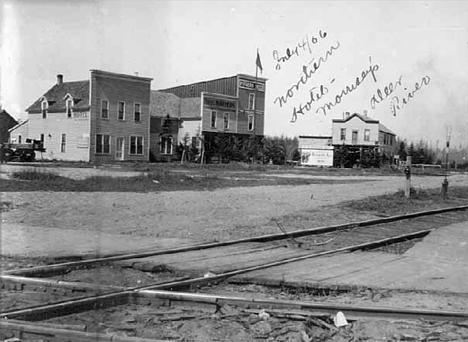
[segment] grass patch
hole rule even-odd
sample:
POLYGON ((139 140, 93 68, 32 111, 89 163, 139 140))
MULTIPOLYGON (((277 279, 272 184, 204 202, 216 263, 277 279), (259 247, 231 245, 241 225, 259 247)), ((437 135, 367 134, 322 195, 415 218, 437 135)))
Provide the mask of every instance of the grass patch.
POLYGON ((382 216, 390 216, 413 212, 453 206, 464 205, 468 205, 468 187, 449 187, 447 199, 443 200, 441 194, 441 188, 431 189, 411 189, 411 194, 410 198, 406 198, 403 190, 396 193, 370 197, 362 200, 344 201, 341 205, 344 209, 351 209, 356 211, 367 212, 382 216))
POLYGON ((9 192, 41 191, 94 192, 150 192, 191 190, 196 191, 235 187, 246 187, 267 185, 280 185, 293 186, 315 184, 339 184, 352 182, 348 180, 330 180, 307 178, 288 178, 270 177, 264 174, 255 172, 228 174, 206 170, 198 170, 194 172, 180 172, 180 170, 171 170, 164 168, 146 171, 138 176, 129 177, 124 175, 118 177, 100 176, 94 176, 81 180, 77 180, 63 177, 48 168, 32 168, 14 172, 10 180, 0 179, 0 191, 9 192))
POLYGON ((60 178, 59 175, 52 171, 39 168, 31 168, 29 169, 25 169, 12 172, 12 178, 20 180, 32 181, 47 182, 54 181, 60 178))

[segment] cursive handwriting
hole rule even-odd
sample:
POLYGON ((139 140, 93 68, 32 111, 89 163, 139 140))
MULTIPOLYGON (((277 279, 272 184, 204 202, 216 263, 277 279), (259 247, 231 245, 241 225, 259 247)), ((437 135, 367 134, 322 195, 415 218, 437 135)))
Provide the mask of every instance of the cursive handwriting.
POLYGON ((327 36, 327 34, 325 31, 319 30, 318 34, 318 38, 313 35, 310 39, 308 35, 299 42, 293 49, 287 48, 284 56, 279 56, 278 50, 273 50, 273 58, 277 63, 275 69, 280 71, 281 67, 281 63, 287 62, 291 57, 295 56, 299 56, 302 48, 302 52, 307 51, 312 54, 312 49, 311 44, 314 45, 318 43, 319 41, 327 36))
MULTIPOLYGON (((299 114, 304 115, 306 111, 310 111, 312 107, 312 103, 318 101, 325 95, 329 92, 328 88, 323 85, 320 85, 318 94, 313 92, 317 89, 314 86, 310 91, 310 99, 304 105, 300 104, 298 108, 294 107, 291 121, 292 123, 296 122, 298 113, 299 114)), ((333 83, 334 79, 330 82, 333 83)))
POLYGON ((286 102, 287 104, 288 99, 293 97, 295 95, 295 91, 298 91, 301 85, 306 85, 309 80, 322 65, 327 61, 330 56, 332 56, 334 51, 339 49, 341 43, 337 42, 335 46, 330 46, 330 49, 326 51, 325 56, 322 56, 316 61, 314 57, 307 65, 303 65, 303 71, 297 83, 292 85, 286 92, 284 96, 279 96, 274 99, 274 104, 278 104, 281 108, 286 102), (312 64, 312 67, 308 67, 312 64))
POLYGON ((369 74, 371 74, 374 82, 377 82, 376 72, 380 69, 378 64, 372 64, 371 56, 369 59, 370 65, 368 69, 362 71, 360 76, 356 77, 355 81, 352 85, 348 85, 343 89, 341 90, 340 94, 336 95, 333 101, 329 102, 324 105, 317 108, 316 113, 322 112, 325 116, 329 110, 341 102, 344 97, 353 92, 359 87, 369 74))
MULTIPOLYGON (((410 100, 410 99, 414 98, 414 96, 424 85, 428 85, 430 82, 430 77, 428 76, 424 76, 426 77, 423 77, 420 85, 417 81, 415 84, 415 89, 409 92, 408 92, 407 96, 402 98, 401 103, 400 101, 400 97, 396 96, 393 97, 390 104, 391 108, 391 111, 394 116, 396 116, 398 110, 399 110, 403 109, 405 105, 407 105, 410 100)), ((403 89, 407 90, 407 87, 403 89)))
POLYGON ((403 76, 400 76, 398 80, 394 83, 391 82, 383 88, 383 94, 381 89, 377 89, 376 94, 374 94, 370 100, 370 104, 372 109, 376 109, 376 104, 378 104, 383 101, 387 98, 394 92, 397 87, 402 85, 401 80, 403 76))

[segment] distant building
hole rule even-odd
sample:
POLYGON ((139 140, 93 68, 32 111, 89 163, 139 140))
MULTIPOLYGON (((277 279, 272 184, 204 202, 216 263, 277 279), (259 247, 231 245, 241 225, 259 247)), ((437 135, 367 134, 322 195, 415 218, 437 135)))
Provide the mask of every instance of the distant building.
POLYGON ((298 141, 298 147, 301 157, 300 161, 301 165, 310 166, 326 166, 330 167, 333 166, 333 155, 332 136, 310 136, 300 135, 298 141))
POLYGON ((6 110, 2 109, 0 109, 0 143, 5 143, 9 141, 10 137, 10 129, 18 124, 18 123, 6 110))
POLYGON ((216 146, 216 137, 222 135, 236 136, 240 141, 254 137, 259 141, 264 137, 266 78, 258 78, 256 84, 254 76, 239 74, 234 76, 174 87, 152 92, 151 119, 151 132, 152 138, 151 151, 156 159, 165 158, 175 155, 176 151, 175 147, 179 144, 189 142, 197 147, 203 141, 206 157, 211 158, 210 154, 216 146), (172 132, 163 132, 163 125, 170 118, 172 132), (174 147, 169 147, 169 141, 174 147))
POLYGON ((25 138, 42 140, 46 151, 42 158, 62 160, 100 162, 125 161, 147 161, 149 157, 149 137, 150 119, 149 115, 150 99, 150 85, 152 79, 97 70, 91 70, 89 79, 80 81, 64 82, 63 75, 57 75, 57 82, 50 89, 31 105, 27 109, 29 119, 12 130, 11 134, 17 136, 23 132, 27 134, 25 138))
POLYGON ((381 162, 393 162, 393 158, 396 150, 396 134, 378 121, 368 117, 366 112, 362 115, 357 113, 351 114, 347 111, 342 119, 332 119, 332 143, 335 153, 335 166, 353 167, 353 165, 378 167, 381 162))

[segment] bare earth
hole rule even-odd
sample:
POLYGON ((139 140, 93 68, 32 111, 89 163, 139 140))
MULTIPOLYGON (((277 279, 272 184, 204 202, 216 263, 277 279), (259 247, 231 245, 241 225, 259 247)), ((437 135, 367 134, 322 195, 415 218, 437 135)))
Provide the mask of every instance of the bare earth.
MULTIPOLYGON (((108 252, 160 246, 167 243, 167 247, 204 241, 223 240, 279 232, 273 218, 281 221, 287 230, 293 230, 347 222, 357 219, 353 215, 345 213, 337 214, 332 207, 344 200, 361 199, 370 196, 396 192, 404 187, 404 177, 384 176, 360 177, 330 176, 321 178, 349 180, 349 184, 321 184, 294 186, 269 186, 230 188, 211 191, 186 191, 151 193, 108 193, 53 192, 1 193, 2 202, 11 202, 12 209, 2 213, 2 254, 24 254, 37 255, 46 250, 48 255, 59 254, 73 254, 64 252, 64 246, 71 245, 74 251, 87 251, 85 247, 91 244, 95 250, 101 244, 107 244, 104 250, 108 252), (367 181, 355 182, 356 178, 367 181)), ((415 176, 412 185, 416 188, 436 188, 441 186, 443 178, 432 176, 415 176)), ((459 174, 450 176, 450 186, 468 185, 468 175, 459 174)), ((371 213, 364 218, 361 213, 359 220, 373 218, 371 213)))

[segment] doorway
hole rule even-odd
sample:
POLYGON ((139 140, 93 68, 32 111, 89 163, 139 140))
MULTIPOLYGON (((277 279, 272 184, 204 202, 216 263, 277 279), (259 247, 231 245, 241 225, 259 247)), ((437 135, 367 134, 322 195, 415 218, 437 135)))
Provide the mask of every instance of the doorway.
POLYGON ((117 137, 116 140, 116 150, 115 159, 120 161, 124 160, 124 138, 122 137, 117 137))

